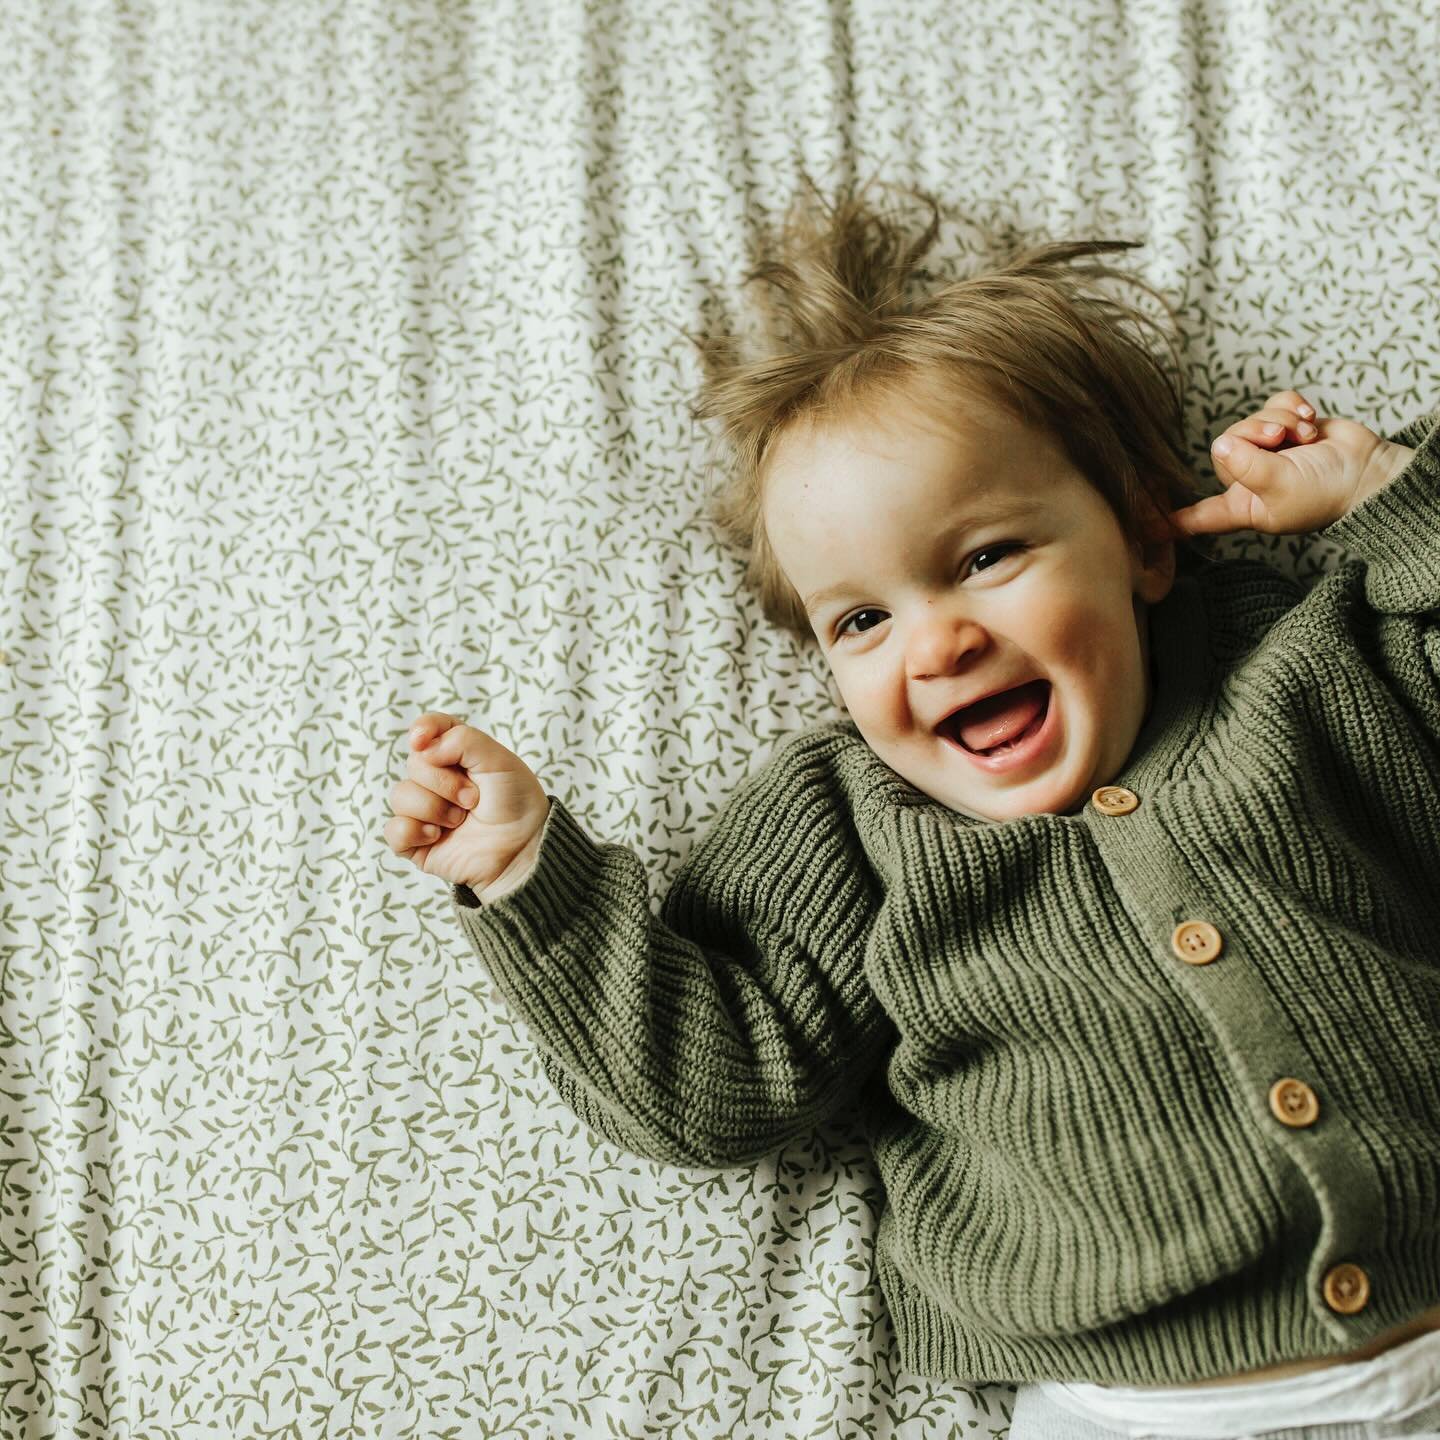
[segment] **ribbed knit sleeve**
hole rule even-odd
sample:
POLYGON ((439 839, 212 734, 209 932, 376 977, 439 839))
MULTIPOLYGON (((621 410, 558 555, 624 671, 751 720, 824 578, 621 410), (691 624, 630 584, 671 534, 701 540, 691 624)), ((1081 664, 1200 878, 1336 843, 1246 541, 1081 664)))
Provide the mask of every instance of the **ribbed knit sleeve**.
POLYGON ((1407 467, 1388 484, 1320 534, 1366 562, 1365 596, 1373 610, 1389 614, 1412 614, 1440 607, 1440 415, 1430 413, 1386 438, 1417 450, 1407 467))
POLYGON ((679 871, 656 917, 650 908, 644 867, 626 847, 593 841, 562 802, 553 796, 535 867, 521 887, 480 908, 463 886, 451 889, 455 910, 475 952, 514 1011, 525 1020, 561 1097, 597 1132, 626 1150, 672 1163, 721 1167, 754 1162, 851 1102, 888 1043, 889 1025, 864 978, 864 956, 880 896, 829 766, 827 741, 808 731, 785 742, 773 760, 741 785, 679 871))
POLYGON ((1422 417, 1387 439, 1416 448, 1410 462, 1389 484, 1321 533, 1364 563, 1363 599, 1375 614, 1369 624, 1357 628, 1373 637, 1367 644, 1371 662, 1435 744, 1440 744, 1440 414, 1422 417))

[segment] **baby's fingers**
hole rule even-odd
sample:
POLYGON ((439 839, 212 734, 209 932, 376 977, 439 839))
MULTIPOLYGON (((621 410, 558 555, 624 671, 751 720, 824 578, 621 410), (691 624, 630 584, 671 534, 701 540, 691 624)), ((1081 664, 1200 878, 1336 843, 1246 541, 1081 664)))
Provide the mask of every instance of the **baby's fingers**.
POLYGON ((1225 436, 1237 436, 1257 446, 1273 447, 1285 441, 1290 435, 1288 424, 1263 414, 1244 419, 1234 424, 1225 432, 1225 436))
POLYGON ((1230 426, 1225 433, 1238 436, 1260 446, 1271 449, 1284 444, 1304 445, 1319 437, 1318 420, 1314 409, 1298 391, 1286 390, 1270 397, 1261 409, 1230 426))
POLYGON ((412 733, 412 758, 418 756, 435 768, 458 767, 470 772, 510 770, 521 764, 518 757, 485 732, 471 725, 456 721, 437 733, 415 740, 412 733))
POLYGON ((470 812, 467 806, 450 802, 442 795, 408 778, 395 784, 391 793, 391 807, 394 815, 449 829, 461 824, 470 812))
POLYGON ((1261 441, 1253 441, 1241 432, 1246 421, 1228 430, 1213 442, 1211 452, 1217 475, 1226 484, 1242 483, 1255 493, 1260 493, 1287 477, 1292 469, 1289 460, 1261 446, 1276 443, 1276 439, 1268 436, 1261 441))
POLYGON ((1279 410, 1297 416, 1300 420, 1313 421, 1316 417, 1316 412, 1314 408, 1303 394, 1293 389, 1287 389, 1273 395, 1265 402, 1265 411, 1279 410))
POLYGON ((383 828, 383 836, 392 853, 406 858, 414 851, 423 849, 437 842, 442 833, 439 827, 406 817, 392 817, 383 828))
POLYGON ((409 744, 414 751, 424 749, 436 736, 461 723, 454 717, 442 712, 424 712, 412 725, 408 734, 409 744))
POLYGON ((1207 497, 1191 505, 1169 513, 1168 520, 1175 533, 1181 535, 1219 535, 1253 528, 1254 496, 1243 486, 1235 485, 1219 495, 1207 497))

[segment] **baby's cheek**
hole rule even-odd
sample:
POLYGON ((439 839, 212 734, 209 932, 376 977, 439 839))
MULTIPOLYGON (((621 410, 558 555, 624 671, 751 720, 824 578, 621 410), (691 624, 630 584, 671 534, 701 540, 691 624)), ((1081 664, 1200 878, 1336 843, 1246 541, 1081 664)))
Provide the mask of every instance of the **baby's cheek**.
POLYGON ((1056 664, 1064 668, 1085 673, 1097 673, 1105 670, 1107 658, 1113 659, 1115 640, 1113 629, 1102 611, 1078 598, 1073 604, 1056 606, 1051 613, 1049 623, 1049 649, 1056 664))
POLYGON ((1112 610, 1082 601, 1055 610, 1051 630, 1053 663, 1061 669, 1089 683, 1097 695, 1103 696, 1108 704, 1144 704, 1138 638, 1132 611, 1127 608, 1118 618, 1112 610))

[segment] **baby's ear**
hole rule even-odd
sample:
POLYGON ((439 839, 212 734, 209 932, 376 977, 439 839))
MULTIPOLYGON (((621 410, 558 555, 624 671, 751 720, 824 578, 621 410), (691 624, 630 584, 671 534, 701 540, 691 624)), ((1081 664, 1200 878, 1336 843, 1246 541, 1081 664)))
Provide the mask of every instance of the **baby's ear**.
POLYGON ((1134 568, 1133 589, 1140 599, 1149 604, 1156 604, 1168 595, 1174 583, 1177 560, 1174 539, 1162 539, 1153 527, 1140 542, 1132 548, 1132 564, 1134 568))

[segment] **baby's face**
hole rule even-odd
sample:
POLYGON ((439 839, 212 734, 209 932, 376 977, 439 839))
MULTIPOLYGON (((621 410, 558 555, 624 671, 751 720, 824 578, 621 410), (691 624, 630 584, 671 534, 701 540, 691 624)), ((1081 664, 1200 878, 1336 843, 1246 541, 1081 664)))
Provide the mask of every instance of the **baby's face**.
POLYGON ((841 430, 787 433, 767 464, 764 520, 780 566, 804 602, 850 717, 880 759, 919 790, 958 812, 996 822, 1031 813, 1071 813, 1121 771, 1148 711, 1149 683, 1146 607, 1165 597, 1174 579, 1174 545, 1130 552, 1114 514, 1047 432, 1029 429, 1001 408, 976 401, 956 413, 955 434, 938 434, 933 421, 906 406, 882 428, 858 423, 841 430), (1027 687, 951 720, 956 708, 1029 683, 1027 687), (1009 752, 992 748, 1014 733, 1024 736, 1009 752))

